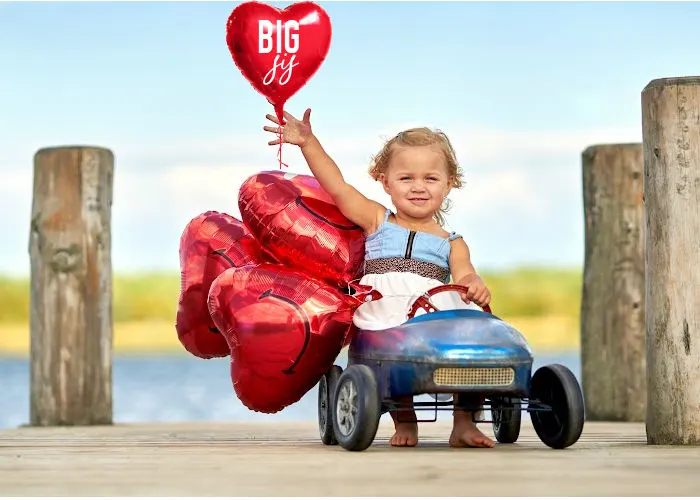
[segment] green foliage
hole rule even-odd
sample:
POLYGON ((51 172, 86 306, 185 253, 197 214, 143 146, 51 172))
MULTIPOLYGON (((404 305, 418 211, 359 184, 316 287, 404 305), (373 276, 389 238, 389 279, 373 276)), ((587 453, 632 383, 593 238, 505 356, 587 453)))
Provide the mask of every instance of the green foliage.
MULTIPOLYGON (((579 316, 582 273, 577 269, 521 268, 507 271, 484 273, 483 277, 492 294, 492 302, 494 313, 505 317, 554 315, 579 316)), ((180 283, 179 273, 145 273, 136 275, 115 275, 114 280, 114 318, 116 322, 155 320, 175 321, 180 283)), ((27 322, 29 315, 29 283, 27 278, 0 278, 0 323, 10 323, 27 322)))
POLYGON ((175 322, 180 283, 180 276, 176 273, 171 274, 151 273, 150 274, 128 275, 115 275, 113 286, 114 300, 114 308, 113 312, 115 322, 139 321, 148 320, 163 320, 175 322))
POLYGON ((29 314, 29 283, 27 279, 21 278, 0 277, 0 323, 9 323, 28 322, 29 314))
POLYGON ((509 271, 496 273, 484 273, 483 277, 492 294, 492 308, 495 314, 505 316, 531 316, 562 315, 579 317, 582 280, 582 270, 571 269, 522 268, 509 271))

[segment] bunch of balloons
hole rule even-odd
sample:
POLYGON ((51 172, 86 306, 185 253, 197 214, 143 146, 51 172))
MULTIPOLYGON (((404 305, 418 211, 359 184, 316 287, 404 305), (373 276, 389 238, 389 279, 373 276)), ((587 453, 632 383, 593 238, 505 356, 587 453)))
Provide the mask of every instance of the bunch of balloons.
MULTIPOLYGON (((194 218, 185 228, 180 244, 181 288, 176 323, 178 337, 185 348, 194 355, 203 358, 231 356, 231 375, 235 393, 250 410, 273 413, 299 400, 330 367, 352 332, 352 315, 363 300, 381 298, 377 292, 350 285, 359 275, 364 255, 364 236, 362 230, 345 218, 312 176, 262 172, 244 181, 239 193, 240 220, 224 213, 209 211, 194 218)), ((282 10, 256 1, 248 1, 234 8, 226 24, 226 42, 235 64, 249 83, 273 105, 278 119, 283 123, 284 104, 316 73, 329 51, 332 31, 329 16, 320 6, 308 1, 298 2, 282 10)), ((282 167, 281 141, 277 157, 282 167)))
POLYGON ((241 186, 238 201, 242 220, 214 211, 204 212, 190 221, 182 234, 180 245, 181 285, 176 324, 179 340, 191 354, 203 358, 231 356, 231 377, 237 397, 251 410, 272 414, 301 399, 330 367, 353 333, 352 314, 363 301, 380 299, 380 293, 351 283, 360 276, 364 255, 364 235, 362 230, 342 215, 330 197, 312 176, 269 171, 250 176, 241 186))

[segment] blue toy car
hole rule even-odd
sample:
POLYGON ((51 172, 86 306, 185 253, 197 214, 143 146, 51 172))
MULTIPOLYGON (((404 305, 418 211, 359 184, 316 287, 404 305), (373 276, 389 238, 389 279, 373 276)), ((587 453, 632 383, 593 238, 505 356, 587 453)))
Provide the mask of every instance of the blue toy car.
POLYGON ((382 413, 408 408, 396 398, 424 394, 435 394, 434 401, 412 403, 415 410, 433 410, 434 419, 418 421, 436 421, 438 410, 451 410, 457 406, 478 415, 482 410, 489 409, 496 440, 501 443, 514 443, 519 436, 522 410, 529 411, 535 431, 543 443, 558 450, 570 446, 579 439, 584 425, 584 408, 582 391, 573 373, 566 367, 556 364, 541 367, 532 375, 532 353, 526 341, 518 331, 487 311, 459 309, 439 312, 429 299, 432 295, 447 290, 466 291, 463 287, 451 284, 436 287, 417 299, 410 311, 408 321, 397 327, 379 331, 359 331, 350 342, 347 369, 335 365, 320 379, 318 401, 319 428, 322 442, 328 445, 339 444, 349 451, 363 451, 373 443, 382 413), (457 401, 452 400, 439 395, 458 394, 457 401), (427 314, 414 316, 421 307, 427 314))

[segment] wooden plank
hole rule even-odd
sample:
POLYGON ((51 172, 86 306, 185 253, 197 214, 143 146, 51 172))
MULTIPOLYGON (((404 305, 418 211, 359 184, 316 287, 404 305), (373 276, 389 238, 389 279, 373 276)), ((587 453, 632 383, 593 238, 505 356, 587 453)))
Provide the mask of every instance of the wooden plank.
POLYGON ((644 185, 646 216, 646 318, 648 394, 647 435, 650 444, 700 444, 700 77, 652 80, 642 92, 642 114, 645 181, 644 185))
POLYGON ((30 420, 32 425, 78 425, 110 423, 112 418, 111 370, 112 326, 111 221, 113 154, 106 149, 86 147, 45 148, 37 152, 34 159, 34 182, 29 251, 31 263, 30 360, 30 420))
MULTIPOLYGON (((388 416, 383 417, 376 443, 364 452, 349 452, 320 444, 316 422, 238 423, 197 422, 164 424, 139 424, 62 428, 25 428, 0 432, 0 495, 71 495, 144 496, 148 495, 305 496, 420 496, 663 495, 696 495, 700 488, 700 447, 647 446, 643 423, 587 423, 579 443, 565 450, 551 450, 540 442, 529 424, 524 425, 521 439, 513 445, 498 445, 493 449, 451 449, 447 444, 451 424, 442 422, 420 424, 421 441, 415 449, 398 449, 387 446, 392 430, 388 416)), ((482 424, 482 429, 491 436, 490 425, 482 424)))
POLYGON ((644 421, 646 412, 646 362, 644 318, 644 216, 642 199, 643 177, 642 144, 615 144, 588 147, 582 154, 583 192, 585 227, 585 254, 581 309, 581 339, 582 385, 586 407, 586 415, 589 420, 625 421, 644 421))

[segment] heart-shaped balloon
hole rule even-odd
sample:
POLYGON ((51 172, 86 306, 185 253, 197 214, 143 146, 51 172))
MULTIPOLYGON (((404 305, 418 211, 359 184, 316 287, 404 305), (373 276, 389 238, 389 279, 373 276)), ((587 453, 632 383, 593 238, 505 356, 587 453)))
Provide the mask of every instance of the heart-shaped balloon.
POLYGON ((345 217, 328 194, 313 176, 269 171, 263 171, 248 178, 241 186, 239 193, 239 206, 242 220, 259 243, 281 263, 339 287, 344 287, 361 276, 365 250, 365 238, 363 230, 345 217))
POLYGON ((346 341, 351 325, 353 312, 363 299, 353 299, 331 286, 298 271, 276 264, 261 264, 228 269, 214 279, 209 294, 209 311, 214 322, 228 342, 231 352, 231 376, 235 391, 242 403, 251 410, 267 413, 274 413, 297 401, 314 386, 335 360, 346 341))
POLYGON ((282 10, 260 2, 250 1, 239 5, 232 11, 227 23, 227 44, 236 65, 252 86, 273 104, 278 118, 283 124, 283 108, 287 100, 306 84, 319 68, 329 51, 332 33, 330 18, 321 7, 312 2, 302 2, 296 3, 282 10))
POLYGON ((229 355, 230 351, 226 339, 221 335, 211 319, 208 309, 207 300, 210 286, 214 279, 226 269, 264 262, 269 260, 262 252, 257 243, 242 222, 227 214, 214 211, 208 211, 196 217, 189 222, 182 234, 180 244, 181 287, 176 318, 176 330, 180 341, 187 351, 201 358, 224 357, 229 355))

